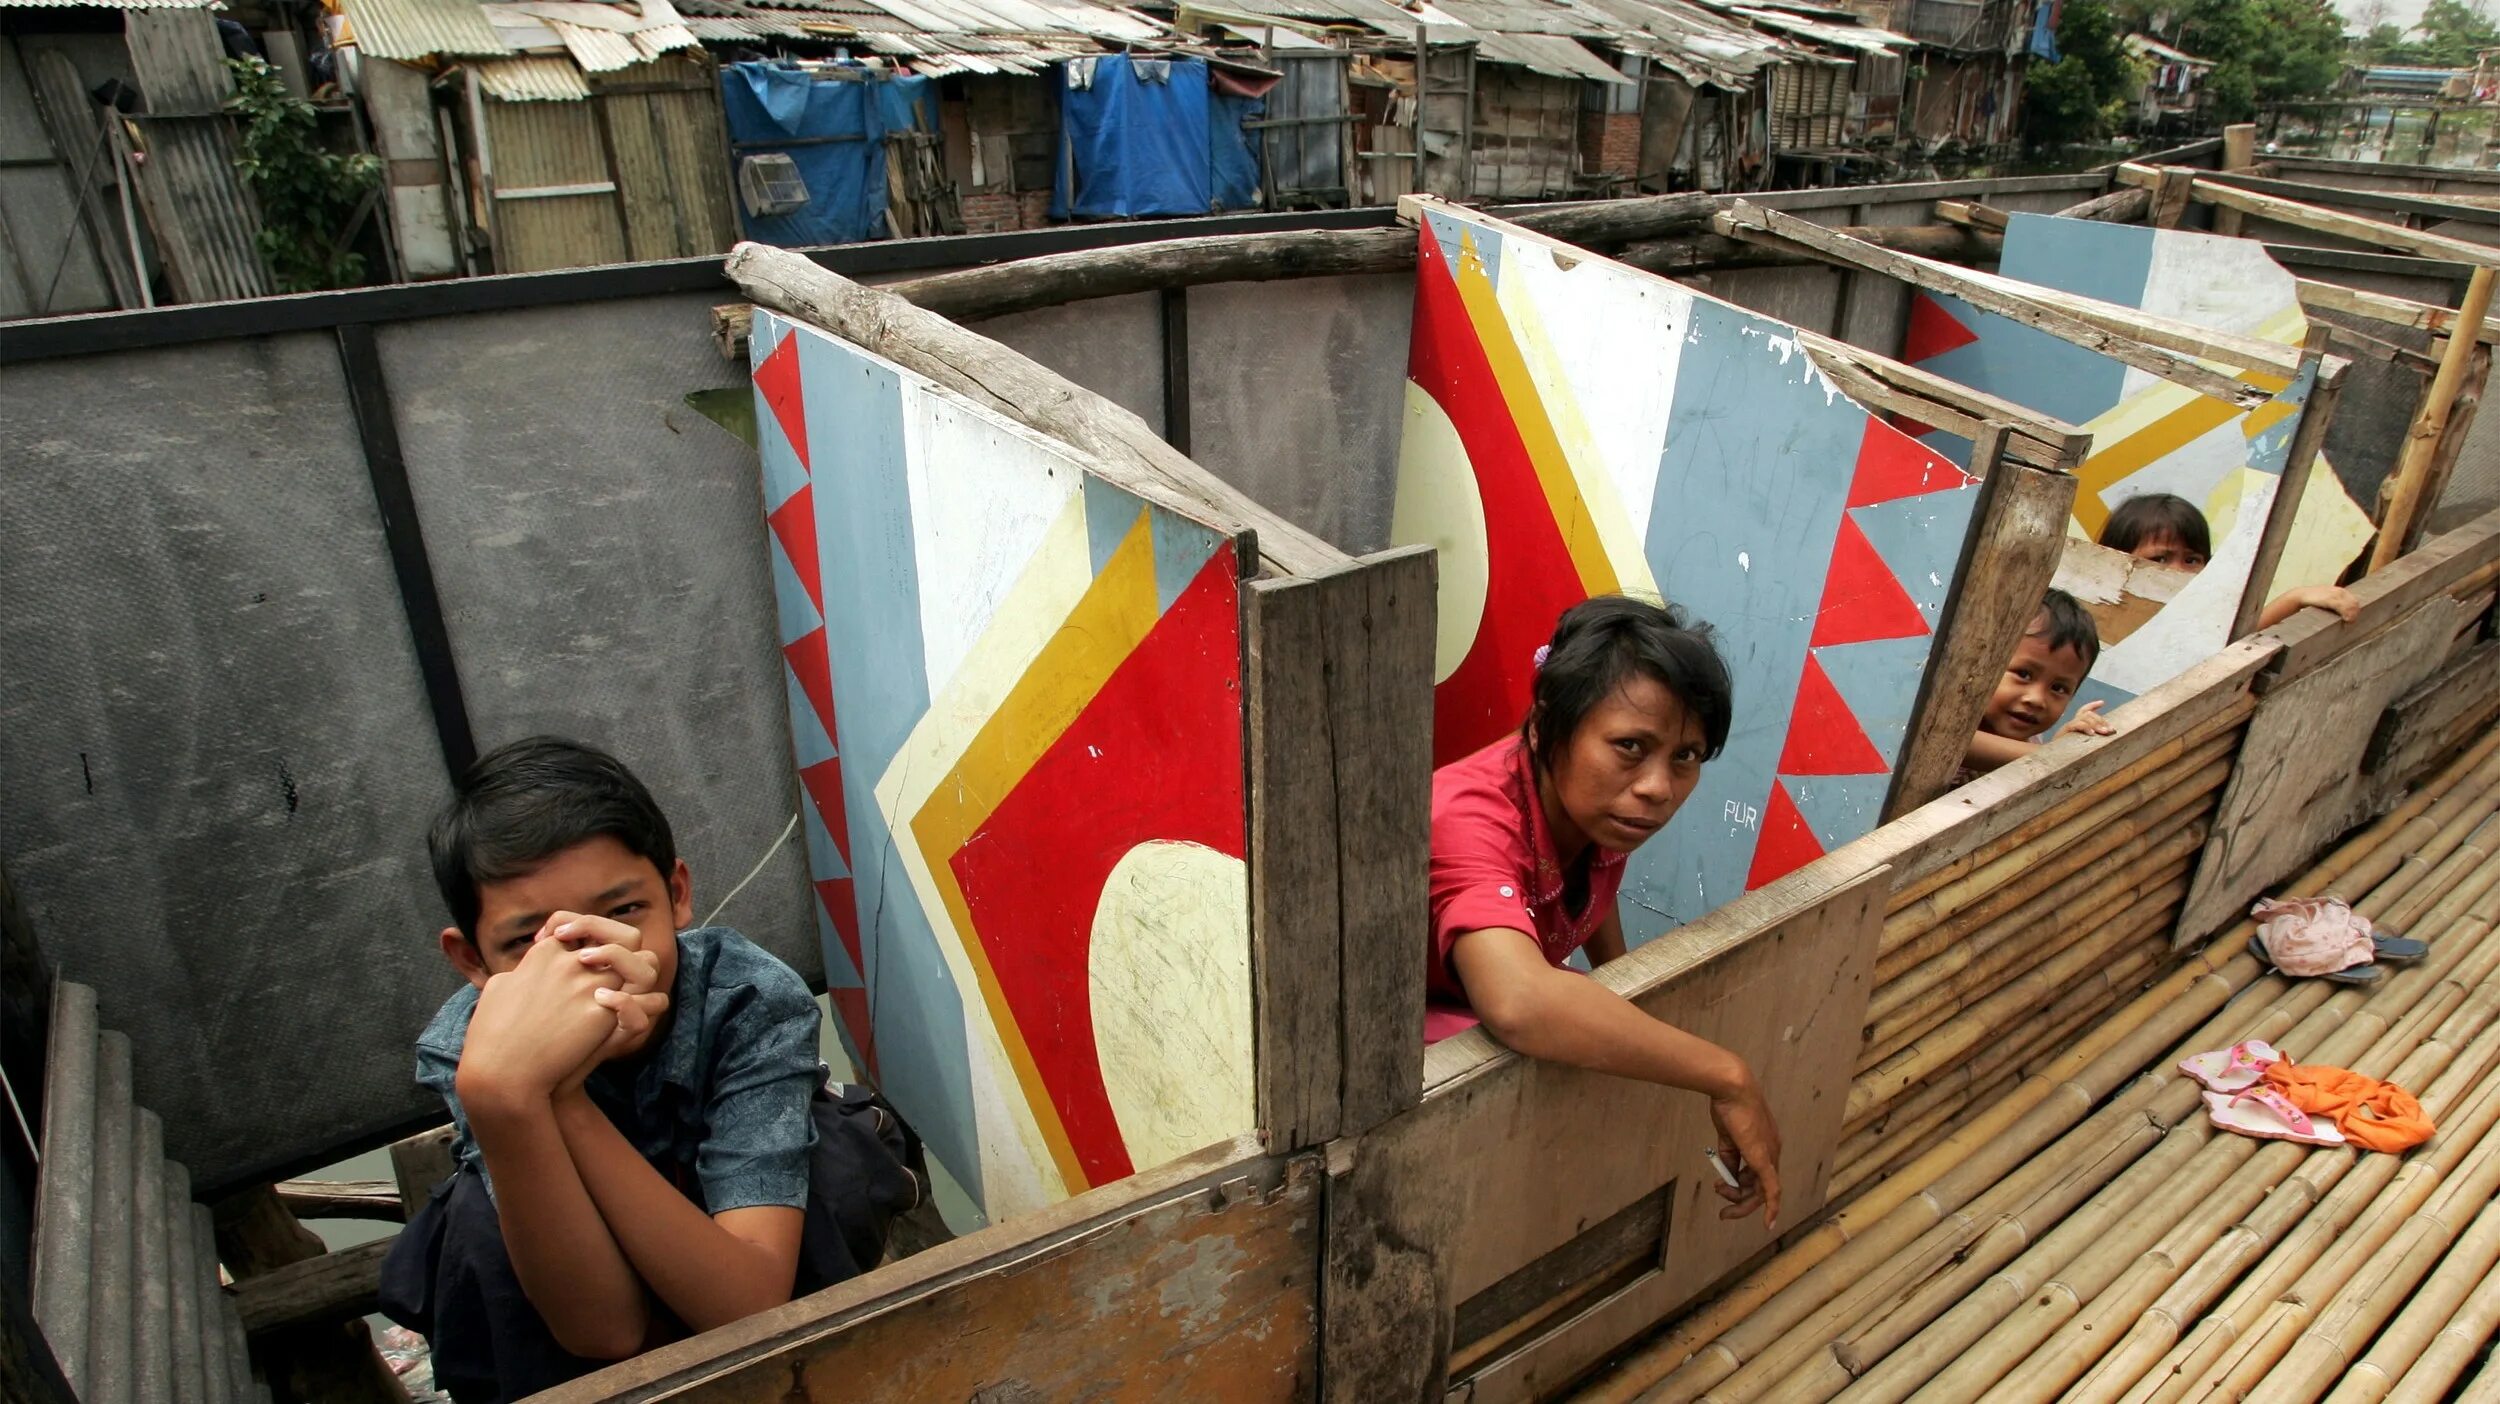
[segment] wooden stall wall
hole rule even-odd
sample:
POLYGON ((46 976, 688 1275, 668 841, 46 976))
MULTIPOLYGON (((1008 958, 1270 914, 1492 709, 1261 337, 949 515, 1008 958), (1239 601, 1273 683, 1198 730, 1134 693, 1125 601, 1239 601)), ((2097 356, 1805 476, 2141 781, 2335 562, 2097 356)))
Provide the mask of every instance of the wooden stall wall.
POLYGON ((1513 733, 1524 714, 1539 652, 1563 611, 1586 597, 1618 591, 1668 599, 1718 627, 1738 698, 1738 724, 1684 809, 1674 841, 1640 851, 1626 876, 1626 935, 1635 943, 1697 917, 1875 828, 1891 785, 1977 498, 1974 479, 1861 406, 1825 378, 1796 329, 1463 209, 1436 205, 1424 211, 1393 537, 1440 552, 1440 603, 1434 729, 1435 763, 1445 765, 1513 733))
MULTIPOLYGON (((2240 367, 2236 378, 2273 396, 2254 410, 2207 395, 1948 296, 1915 294, 1903 358, 1971 386, 2060 416, 2094 433, 2094 450, 2080 467, 2072 530, 2095 540, 2115 508, 2138 493, 2172 493, 2199 505, 2212 527, 2214 560, 2152 620, 2106 647, 2092 674, 2100 695, 2112 700, 2144 693, 2229 641, 2281 482, 2306 484, 2268 592, 2335 581, 2369 537, 2371 524, 2328 471, 2288 474, 2291 445, 2316 384, 2314 370, 2285 377, 2270 367, 2240 367)), ((2002 275, 2191 326, 2298 351, 2309 333, 2293 277, 2253 242, 2188 231, 2016 215, 2007 228, 2002 275)), ((1930 435, 1928 442, 1949 449, 1951 435, 1930 435)))
POLYGON ((988 1216, 1016 1214, 1169 1160, 1253 1125, 1252 1051, 1243 741, 1241 542, 1095 477, 1083 456, 814 327, 762 314, 752 342, 765 497, 805 834, 831 996, 851 1052, 988 1216))

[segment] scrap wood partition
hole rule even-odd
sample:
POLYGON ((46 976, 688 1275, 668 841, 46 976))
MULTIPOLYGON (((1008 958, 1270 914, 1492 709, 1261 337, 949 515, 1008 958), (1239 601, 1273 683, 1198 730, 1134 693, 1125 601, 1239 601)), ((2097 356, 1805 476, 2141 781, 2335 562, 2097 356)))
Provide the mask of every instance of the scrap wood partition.
MULTIPOLYGON (((1269 572, 1246 592, 1258 1132, 1016 1219, 832 1290, 578 1382, 557 1399, 837 1397, 870 1377, 941 1397, 1044 1398, 1103 1383, 1250 1398, 1550 1397, 1767 1248, 1757 1225, 1717 1221, 1697 1153, 1709 1129, 1696 1099, 1516 1057, 1472 1033, 1423 1051, 1420 1033, 1432 562, 1414 550, 1360 560, 1289 538, 1286 560, 1260 537, 1269 572)), ((2197 871, 2218 862, 2217 804, 2243 828, 2284 828, 2314 796, 2247 780, 2242 737, 2297 680, 2352 658, 2367 662, 2343 771, 2363 773, 2337 822, 2363 819, 2500 709, 2499 669, 2462 676, 2491 659, 2487 619, 2500 557, 2500 516, 2445 538, 2365 582, 2359 621, 2295 625, 2245 642, 2116 712, 2117 738, 2062 740, 1639 949, 1595 974, 1654 1014, 1734 1045, 1760 1069, 1790 1136, 1791 1219, 1840 1206, 1704 1317, 1723 1327, 2039 1107, 2063 1108, 2082 1091, 2023 1073, 2070 1041, 2107 1043, 2106 1013, 2162 969, 2193 884, 2262 885, 2280 877, 2307 836, 2230 858, 2227 879, 2197 871)), ((731 264, 751 293, 887 354, 1012 416, 1128 464, 1140 496, 1182 492, 1199 512, 1249 513, 1231 490, 1187 480, 1136 423, 961 328, 904 324, 912 310, 771 250, 741 249, 731 264)), ((1985 410, 1966 390, 1923 415, 1985 410)))

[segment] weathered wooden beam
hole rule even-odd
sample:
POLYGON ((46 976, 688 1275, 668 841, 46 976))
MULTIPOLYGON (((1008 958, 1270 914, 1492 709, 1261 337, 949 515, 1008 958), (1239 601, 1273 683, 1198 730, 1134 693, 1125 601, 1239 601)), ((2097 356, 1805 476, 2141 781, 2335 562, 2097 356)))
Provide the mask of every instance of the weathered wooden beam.
POLYGON ((2064 541, 2052 586, 2076 597, 2093 616, 2103 648, 2123 640, 2150 619, 2195 577, 2190 571, 2151 563, 2070 534, 2064 541))
MULTIPOLYGON (((2458 324, 2457 309, 2396 296, 2312 279, 2296 279, 2297 297, 2304 307, 2350 315, 2443 336, 2450 335, 2458 324)), ((2486 317, 2479 338, 2485 344, 2500 342, 2500 318, 2486 317)))
POLYGON ((1990 465, 1937 630, 1938 640, 1922 682, 1884 813, 1888 819, 1920 807, 1944 792, 1964 759, 1993 689, 2056 572, 2078 482, 2070 473, 2039 468, 2004 457, 2004 427, 1992 424, 1974 444, 1973 461, 1990 465))
POLYGON ((2311 329, 2308 354, 2319 362, 2315 378, 2300 415, 2235 615, 2230 637, 2236 639, 2254 632, 2273 591, 2274 579, 2339 402, 2343 377, 2343 364, 2322 357, 2328 329, 2320 326, 2311 329))
MULTIPOLYGON (((2068 469, 2081 461, 2092 443, 2090 434, 2074 426, 1928 372, 1820 334, 1800 330, 1800 339, 1821 369, 1860 403, 1910 418, 1974 441, 1988 422, 2006 423, 2013 429, 2009 453, 2038 467, 2068 469)), ((1974 464, 1974 474, 1985 474, 1986 464, 1974 464)))
POLYGON ((394 1180, 329 1181, 321 1180, 292 1180, 280 1182, 274 1188, 281 1203, 299 1219, 366 1219, 403 1222, 401 1197, 394 1180))
MULTIPOLYGON (((368 1305, 346 1315, 287 1324, 271 1324, 254 1334, 254 1353, 274 1383, 279 1382, 294 1398, 338 1400, 345 1404, 407 1404, 407 1390, 379 1355, 363 1322, 348 1318, 373 1309, 368 1305)), ((216 1254, 236 1280, 237 1308, 254 1280, 327 1257, 325 1244, 283 1207, 273 1189, 263 1186, 234 1195, 214 1205, 216 1254)), ((281 1302, 292 1313, 303 1299, 284 1285, 310 1279, 337 1288, 336 1263, 281 1277, 281 1302)), ((370 1272, 378 1291, 379 1255, 372 1257, 370 1272)))
POLYGON ((433 1188, 452 1174, 454 1167, 452 1127, 444 1126, 391 1144, 389 1153, 403 1218, 412 1219, 424 1206, 433 1188))
POLYGON ((1259 1128, 1270 1152, 1294 1151, 1364 1131, 1421 1097, 1427 932, 1417 914, 1427 909, 1436 561, 1429 547, 1383 552, 1320 578, 1255 581, 1248 602, 1251 944, 1259 1128))
MULTIPOLYGON (((2487 268, 2500 267, 2500 249, 2440 234, 2402 228, 2386 222, 2240 188, 2202 173, 2189 173, 2189 186, 2193 199, 2219 207, 2235 209, 2273 221, 2386 248, 2487 268)), ((2130 163, 2120 168, 2119 179, 2132 184, 2156 185, 2163 177, 2162 170, 2130 163)))
POLYGON ((1262 560, 1281 574, 1317 574, 1346 563, 1347 554, 1279 516, 1171 447, 1136 415, 1001 344, 890 293, 861 285, 790 251, 742 242, 727 257, 725 270, 757 304, 774 308, 885 357, 975 402, 1080 450, 1104 479, 1149 502, 1232 531, 1255 531, 1262 560))
MULTIPOLYGON (((2244 172, 2254 163, 2257 129, 2254 123, 2236 123, 2224 127, 2220 167, 2223 172, 2244 172)), ((2225 237, 2238 237, 2241 233, 2243 213, 2230 209, 2218 209, 2213 217, 2212 232, 2225 237)))
POLYGON ((2073 218, 2116 223, 2135 223, 2143 221, 2149 212, 2152 197, 2148 190, 2135 187, 2122 186, 2055 212, 2060 217, 2073 218))
POLYGON ((2237 369, 2261 371, 2287 381, 2301 369, 2301 351, 2278 342, 2215 329, 1980 270, 1967 270, 1963 276, 1992 284, 2000 290, 2050 307, 2110 332, 2191 357, 2221 362, 2237 369))
POLYGON ((1890 275, 1932 292, 1945 293, 2217 399, 2251 408, 2265 401, 2267 392, 2152 344, 2157 331, 2132 309, 2111 307, 2091 321, 2029 294, 2029 286, 1866 245, 1822 226, 1740 201, 1714 220, 1719 232, 1754 241, 1777 242, 1818 252, 1831 262, 1890 275), (2124 322, 2136 318, 2135 330, 2115 332, 2100 321, 2124 322))
POLYGON ((2001 233, 2009 227, 2010 217, 2007 212, 1988 205, 1981 201, 1939 201, 1936 206, 1936 213, 1939 219, 1951 224, 1981 228, 2001 233))
POLYGON ((381 1265, 394 1240, 385 1239, 318 1255, 239 1281, 234 1291, 246 1331, 254 1334, 347 1321, 377 1310, 381 1265))
MULTIPOLYGON (((2323 206, 2342 206, 2357 210, 2425 220, 2454 221, 2477 224, 2500 224, 2500 209, 2437 195, 2410 195, 2378 190, 2354 189, 2319 183, 2269 177, 2249 171, 2201 173, 2199 179, 2256 193, 2323 206)), ((2217 227, 2222 214, 2235 212, 2217 210, 2217 227)))

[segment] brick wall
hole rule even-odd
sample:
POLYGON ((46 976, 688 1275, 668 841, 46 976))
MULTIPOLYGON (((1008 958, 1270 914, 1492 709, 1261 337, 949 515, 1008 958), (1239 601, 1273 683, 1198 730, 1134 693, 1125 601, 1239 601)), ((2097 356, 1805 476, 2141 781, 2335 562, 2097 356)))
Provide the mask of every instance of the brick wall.
POLYGON ((1580 166, 1585 171, 1626 176, 1638 175, 1642 116, 1638 113, 1611 113, 1581 112, 1579 135, 1580 166))
POLYGON ((965 193, 960 200, 961 211, 967 233, 990 233, 1044 227, 1048 224, 1049 191, 1035 191, 1018 194, 1002 191, 965 193))

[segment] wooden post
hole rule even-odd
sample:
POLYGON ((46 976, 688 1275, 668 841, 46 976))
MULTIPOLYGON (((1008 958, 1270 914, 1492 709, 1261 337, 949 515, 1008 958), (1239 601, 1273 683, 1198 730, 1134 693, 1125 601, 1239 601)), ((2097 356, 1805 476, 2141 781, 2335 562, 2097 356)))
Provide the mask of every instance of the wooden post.
MULTIPOLYGON (((2431 504, 2427 499, 2432 462, 2479 342, 2476 337, 2452 335, 2407 437, 2395 473, 2394 494, 2371 556, 2370 571, 2379 570, 2409 548, 2431 504)), ((2475 267, 2459 310, 2457 325, 2466 328, 2479 328, 2489 310, 2493 294, 2493 270, 2487 266, 2475 267)))
POLYGON ((2324 355, 2330 327, 2314 323, 2309 333, 2304 361, 2315 365, 2302 374, 2314 376, 2277 485, 2274 501, 2257 547, 2229 637, 2234 640, 2253 632, 2272 594, 2273 583, 2309 479, 2322 450, 2341 393, 2344 365, 2324 355))
POLYGON ((2031 467, 2004 454, 2008 426, 1990 422, 1973 444, 1972 470, 1984 474, 1973 519, 1947 600, 1884 811, 1887 821, 1941 795, 1962 763, 1998 676, 2034 615, 2059 563, 2078 480, 2068 471, 2031 467))
POLYGON ((2157 228, 2172 229, 2180 227, 2195 188, 2194 172, 2186 168, 2166 167, 2161 169, 2157 183, 2154 188, 2150 213, 2152 222, 2157 228))
POLYGON ((1429 548, 1410 547, 1377 554, 1325 575, 1255 581, 1247 600, 1252 972, 1258 1124, 1271 1152, 1284 1152, 1359 1133, 1416 1102, 1421 1097, 1437 559, 1429 548))
MULTIPOLYGON (((2221 170, 2228 172, 2249 170, 2254 164, 2256 141, 2256 127, 2253 122, 2226 126, 2222 135, 2221 170)), ((2212 233, 2234 237, 2240 236, 2244 216, 2240 211, 2226 207, 2215 210, 2212 221, 2212 233)))
MULTIPOLYGON (((378 1353, 362 1321, 330 1321, 275 1329, 253 1340, 254 1350, 285 1397, 313 1400, 336 1400, 352 1404, 407 1404, 407 1391, 378 1353)), ((286 1210, 271 1187, 264 1186, 238 1193, 214 1205, 217 1253, 239 1284, 290 1266, 327 1257, 325 1244, 286 1210)), ((377 1274, 378 1262, 367 1265, 377 1274)))

